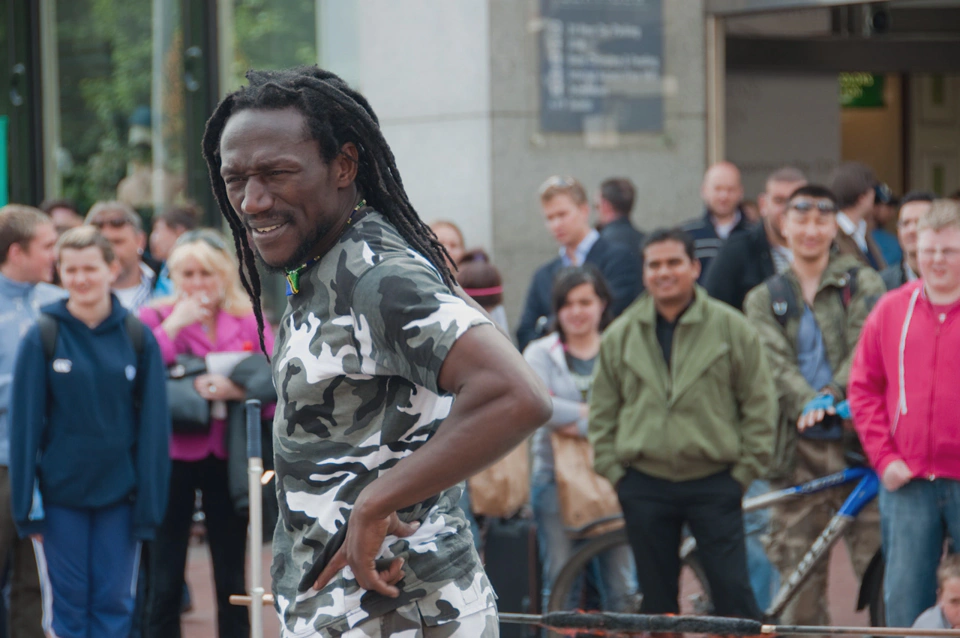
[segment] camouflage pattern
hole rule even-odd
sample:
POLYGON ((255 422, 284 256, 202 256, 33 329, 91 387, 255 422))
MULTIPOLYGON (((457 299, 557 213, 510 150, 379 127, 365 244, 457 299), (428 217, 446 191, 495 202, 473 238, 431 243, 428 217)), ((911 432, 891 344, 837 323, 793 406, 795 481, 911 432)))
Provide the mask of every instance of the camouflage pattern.
POLYGON ((495 597, 489 583, 481 572, 472 584, 451 581, 424 598, 399 608, 387 614, 364 622, 343 634, 343 638, 385 638, 399 636, 413 638, 498 638, 499 628, 495 597))
MULTIPOLYGON (((748 293, 744 305, 744 313, 758 331, 768 363, 776 384, 780 408, 779 424, 776 430, 774 451, 769 478, 773 480, 790 480, 797 464, 796 446, 798 440, 796 423, 806 403, 817 395, 821 388, 812 388, 800 372, 796 347, 800 322, 800 316, 788 319, 786 326, 781 326, 773 312, 770 291, 763 283, 748 293)), ((864 322, 873 306, 886 289, 881 277, 869 267, 859 267, 853 296, 845 308, 842 294, 850 270, 860 263, 852 256, 832 255, 815 297, 812 310, 821 331, 825 349, 833 375, 832 392, 842 400, 845 396, 853 354, 864 322)), ((784 274, 801 309, 804 302, 799 282, 791 269, 784 274)), ((855 432, 849 427, 845 444, 849 450, 861 451, 855 432)))
MULTIPOLYGON (((463 486, 457 486, 397 513, 402 521, 422 523, 410 538, 386 537, 379 555, 383 560, 403 556, 405 577, 398 585, 402 594, 394 600, 360 588, 348 566, 322 591, 312 590, 312 582, 342 544, 353 503, 363 489, 429 440, 450 410, 455 398, 438 388, 439 371, 450 348, 470 327, 491 322, 450 291, 430 263, 411 248, 379 213, 371 212, 356 220, 334 247, 301 277, 299 293, 291 296, 278 333, 274 356, 274 378, 279 397, 274 422, 274 446, 280 516, 274 539, 273 584, 284 637, 336 636, 368 620, 425 600, 451 581, 465 592, 479 579, 489 587, 458 503, 463 486)), ((443 620, 456 620, 459 608, 443 606, 443 620)), ((441 603, 451 599, 449 586, 441 603)))
MULTIPOLYGON (((784 578, 794 571, 813 543, 854 488, 850 486, 828 490, 771 508, 771 524, 767 547, 768 556, 784 578)), ((782 612, 779 619, 782 624, 831 625, 827 601, 828 561, 823 561, 813 572, 808 580, 797 592, 782 612)), ((775 490, 842 470, 845 466, 842 446, 834 443, 801 439, 797 446, 797 465, 791 480, 771 482, 775 490)), ((881 542, 879 505, 875 500, 863 509, 843 535, 855 573, 860 580, 881 542)))
MULTIPOLYGON (((772 309, 770 291, 764 283, 748 293, 744 306, 745 314, 758 331, 777 387, 780 408, 770 480, 772 489, 780 489, 842 470, 845 466, 844 451, 863 451, 852 427, 844 427, 844 441, 815 441, 799 438, 796 424, 805 404, 818 394, 819 388, 812 388, 799 370, 797 346, 800 317, 789 318, 782 327, 772 309)), ((821 332, 826 353, 833 375, 831 390, 841 399, 845 397, 851 362, 864 321, 877 300, 886 290, 880 275, 865 265, 856 272, 857 282, 850 290, 853 294, 845 306, 843 296, 850 270, 859 264, 852 256, 832 255, 815 297, 812 309, 821 332)), ((849 493, 850 489, 838 488, 772 507, 770 536, 767 547, 768 556, 784 578, 792 573, 849 493)), ((828 561, 824 561, 797 593, 780 616, 780 622, 788 624, 830 625, 826 596, 828 561)), ((875 501, 864 509, 844 535, 855 571, 861 577, 880 544, 879 512, 875 501)), ((792 270, 784 274, 801 309, 804 303, 799 282, 792 270)))

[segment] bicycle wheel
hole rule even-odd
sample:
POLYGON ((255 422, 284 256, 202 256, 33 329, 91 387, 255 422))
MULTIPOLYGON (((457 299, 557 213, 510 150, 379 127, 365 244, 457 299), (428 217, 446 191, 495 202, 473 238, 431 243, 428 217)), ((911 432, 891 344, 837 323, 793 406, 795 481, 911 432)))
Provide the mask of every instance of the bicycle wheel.
POLYGON ((883 591, 884 564, 881 562, 878 568, 877 577, 879 586, 875 586, 869 594, 868 603, 867 601, 870 621, 870 625, 874 627, 886 627, 885 610, 883 591))
MULTIPOLYGON (((624 547, 629 550, 626 529, 622 528, 593 537, 575 552, 565 564, 552 586, 547 611, 561 611, 573 609, 589 610, 589 599, 583 595, 571 603, 573 591, 585 592, 583 584, 586 580, 587 568, 593 559, 607 551, 624 547)), ((680 612, 686 614, 708 614, 712 609, 709 589, 703 570, 696 552, 693 552, 682 560, 680 580, 680 612)), ((635 613, 639 611, 642 594, 637 592, 627 611, 635 613)))

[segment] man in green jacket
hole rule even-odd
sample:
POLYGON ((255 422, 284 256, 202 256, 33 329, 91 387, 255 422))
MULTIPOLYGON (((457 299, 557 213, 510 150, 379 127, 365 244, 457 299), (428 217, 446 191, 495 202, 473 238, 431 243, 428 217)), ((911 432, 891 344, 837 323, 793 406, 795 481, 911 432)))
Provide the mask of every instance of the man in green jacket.
POLYGON ((709 297, 696 283, 700 270, 691 237, 681 230, 658 230, 649 236, 643 250, 646 293, 606 330, 602 340, 590 404, 589 437, 595 451, 595 470, 616 485, 643 594, 642 613, 678 613, 679 550, 683 525, 687 523, 698 544, 717 615, 758 618, 760 614, 748 577, 741 505, 742 492, 756 478, 765 473, 772 447, 772 427, 777 414, 776 396, 757 335, 738 311, 709 297))
MULTIPOLYGON (((853 255, 841 255, 831 247, 838 232, 837 203, 831 191, 819 185, 805 185, 792 194, 782 221, 782 232, 793 255, 791 269, 753 289, 745 298, 745 313, 758 332, 776 385, 780 409, 770 476, 772 488, 779 489, 844 469, 846 452, 862 452, 856 433, 836 415, 836 405, 845 399, 851 363, 863 323, 876 300, 886 291, 883 279, 853 255)), ((784 577, 792 573, 851 490, 833 489, 773 507, 768 555, 784 577)), ((784 624, 830 625, 826 596, 827 562, 822 563, 779 615, 784 624)), ((861 578, 880 545, 879 512, 875 501, 864 509, 845 534, 849 554, 857 576, 861 578)))

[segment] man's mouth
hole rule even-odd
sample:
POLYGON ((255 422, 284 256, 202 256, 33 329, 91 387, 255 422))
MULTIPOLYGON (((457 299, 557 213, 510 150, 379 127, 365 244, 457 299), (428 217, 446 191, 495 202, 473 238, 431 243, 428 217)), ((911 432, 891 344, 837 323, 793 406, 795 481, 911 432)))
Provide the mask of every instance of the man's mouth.
POLYGON ((281 223, 258 227, 251 227, 251 231, 254 236, 261 237, 267 237, 275 233, 284 226, 287 222, 279 222, 281 223))

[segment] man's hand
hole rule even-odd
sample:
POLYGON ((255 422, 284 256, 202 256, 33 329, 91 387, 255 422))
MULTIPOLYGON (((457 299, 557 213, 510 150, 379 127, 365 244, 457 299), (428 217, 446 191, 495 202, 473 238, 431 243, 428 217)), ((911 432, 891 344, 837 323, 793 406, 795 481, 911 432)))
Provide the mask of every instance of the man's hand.
POLYGON ((830 393, 823 393, 814 398, 805 405, 803 412, 798 420, 797 427, 798 431, 802 432, 822 421, 826 415, 831 415, 836 414, 835 399, 830 393))
POLYGON ((419 522, 407 523, 400 521, 395 511, 385 518, 367 517, 362 509, 362 493, 352 512, 347 525, 347 531, 343 546, 337 551, 316 580, 314 589, 319 590, 326 586, 344 566, 349 566, 353 572, 358 584, 364 589, 377 592, 391 598, 399 597, 399 590, 395 585, 404 577, 402 557, 393 559, 385 569, 378 569, 377 557, 386 535, 393 535, 401 538, 411 536, 419 526, 419 522))
POLYGON ((914 478, 914 474, 903 460, 898 459, 890 463, 883 472, 882 479, 882 484, 890 492, 896 491, 908 483, 914 478))

